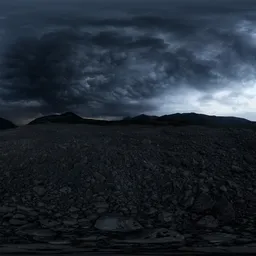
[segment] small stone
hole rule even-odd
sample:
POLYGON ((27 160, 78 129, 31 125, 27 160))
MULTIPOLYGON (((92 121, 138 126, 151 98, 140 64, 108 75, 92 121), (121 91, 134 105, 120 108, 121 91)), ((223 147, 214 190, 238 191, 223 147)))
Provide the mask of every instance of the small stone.
POLYGON ((156 208, 152 207, 150 207, 150 208, 147 213, 147 214, 151 216, 156 214, 158 211, 156 208))
MULTIPOLYGON (((142 243, 182 243, 184 240, 185 239, 183 235, 182 235, 178 232, 174 230, 170 230, 165 228, 160 228, 153 231, 154 232, 150 231, 148 232, 143 239, 138 239, 136 242, 136 238, 133 242, 142 243)), ((130 241, 131 243, 132 241, 132 240, 130 241)), ((128 240, 127 242, 129 242, 128 240)))
POLYGON ((69 212, 75 213, 73 212, 78 212, 80 210, 77 208, 72 206, 69 210, 69 212))
POLYGON ((238 185, 233 181, 229 180, 226 180, 226 184, 227 183, 229 187, 233 188, 238 189, 238 185))
POLYGON ((54 245, 67 245, 71 244, 71 241, 69 240, 52 240, 54 241, 50 241, 47 243, 54 245))
POLYGON ((89 199, 92 197, 93 193, 91 190, 92 189, 87 189, 86 194, 85 192, 85 196, 88 200, 89 199))
POLYGON ((109 206, 109 204, 105 202, 98 202, 94 204, 96 208, 106 208, 106 210, 109 206))
POLYGON ((68 194, 72 192, 70 191, 72 191, 70 187, 66 186, 67 187, 62 187, 60 190, 61 193, 68 194))
POLYGON ((107 209, 105 208, 98 208, 97 211, 98 214, 101 214, 107 212, 107 209))
POLYGON ((104 182, 106 178, 105 179, 105 175, 104 177, 101 173, 97 172, 94 172, 93 175, 96 180, 102 182, 104 182))
POLYGON ((199 177, 203 178, 207 178, 208 176, 208 174, 204 171, 200 173, 199 172, 199 177))
POLYGON ((44 207, 46 205, 42 202, 38 202, 37 206, 40 207, 44 207))
POLYGON ((39 213, 35 211, 30 211, 32 212, 28 212, 28 215, 34 217, 38 216, 39 214, 39 213))
POLYGON ((24 225, 23 225, 19 227, 19 230, 24 230, 22 231, 26 230, 30 230, 33 229, 33 230, 39 226, 35 223, 29 223, 24 225))
POLYGON ((24 212, 28 212, 33 211, 33 208, 28 207, 19 205, 17 206, 17 210, 24 212))
POLYGON ((249 164, 254 164, 255 162, 255 157, 254 157, 251 155, 247 153, 248 154, 244 154, 244 160, 249 164))
POLYGON ((31 235, 39 237, 53 237, 57 234, 56 233, 48 229, 37 229, 39 230, 34 230, 30 232, 31 234, 31 235))
POLYGON ((79 214, 74 213, 70 215, 71 218, 76 219, 79 217, 79 214))
POLYGON ((43 185, 44 183, 45 182, 41 179, 36 179, 35 181, 34 179, 34 184, 37 185, 43 185))
POLYGON ((165 223, 169 223, 170 222, 173 220, 173 217, 172 213, 167 212, 163 211, 165 212, 160 213, 158 217, 159 217, 159 220, 165 223))
POLYGON ((142 140, 142 143, 145 144, 151 144, 151 140, 146 138, 142 140))
POLYGON ((13 207, 1 206, 0 209, 0 213, 7 213, 12 212, 16 209, 13 207))
POLYGON ((24 225, 28 223, 26 220, 12 219, 8 222, 12 225, 19 226, 24 225))
POLYGON ((210 191, 208 187, 203 184, 201 188, 200 186, 200 191, 204 193, 208 193, 210 191))
POLYGON ((182 205, 186 208, 188 208, 192 206, 194 202, 195 199, 193 195, 193 191, 192 190, 188 190, 185 192, 185 196, 182 201, 182 205))
POLYGON ((215 232, 217 233, 212 233, 200 236, 202 237, 202 239, 206 240, 211 243, 216 244, 221 244, 225 243, 230 242, 236 239, 237 236, 232 234, 223 233, 219 232, 215 232))
POLYGON ((234 233, 234 229, 232 227, 228 226, 225 226, 221 229, 223 229, 223 231, 230 233, 234 233))
POLYGON ((96 228, 103 231, 107 231, 124 232, 128 232, 142 229, 142 226, 136 221, 132 218, 128 218, 121 216, 103 216, 96 220, 95 227, 96 228))
POLYGON ((8 213, 4 215, 3 218, 4 219, 9 219, 13 217, 13 214, 12 213, 8 213))
POLYGON ((59 223, 59 222, 52 220, 44 219, 42 219, 39 221, 41 225, 45 227, 50 228, 57 226, 59 223))
POLYGON ((209 194, 202 192, 196 199, 193 206, 192 207, 192 211, 197 212, 195 213, 200 213, 210 209, 214 206, 215 202, 209 194))
POLYGON ((190 172, 186 170, 187 171, 183 171, 183 175, 186 177, 188 177, 190 174, 190 172))
POLYGON ((46 189, 42 186, 37 186, 33 188, 34 192, 36 192, 39 196, 43 196, 46 192, 46 189))
POLYGON ((21 214, 16 214, 12 217, 15 219, 25 219, 25 215, 21 214))
MULTIPOLYGON (((163 195, 162 200, 164 202, 168 202, 172 200, 173 198, 173 196, 171 195, 163 195)), ((156 200, 158 199, 157 197, 156 200)))
POLYGON ((75 219, 71 219, 69 220, 64 220, 63 223, 64 225, 69 226, 75 226, 77 224, 77 220, 75 219))
POLYGON ((173 174, 176 174, 177 171, 176 168, 172 168, 170 172, 173 174))
POLYGON ((241 172, 243 172, 243 169, 241 167, 234 165, 232 165, 231 169, 232 167, 232 171, 240 173, 241 172))
POLYGON ((219 200, 218 200, 214 207, 217 214, 217 216, 218 220, 222 222, 223 224, 227 224, 235 220, 235 211, 232 204, 228 201, 226 197, 223 197, 219 200))
POLYGON ((92 214, 87 216, 88 220, 92 221, 96 220, 99 216, 96 214, 92 214))
POLYGON ((206 228, 217 228, 218 226, 218 220, 216 220, 213 216, 209 215, 205 216, 198 221, 197 224, 198 226, 206 228))
POLYGON ((223 192, 227 192, 227 190, 226 186, 222 185, 220 188, 221 191, 223 192))
POLYGON ((79 226, 86 229, 86 228, 90 228, 92 226, 90 222, 91 221, 85 218, 81 219, 78 219, 78 222, 79 226))

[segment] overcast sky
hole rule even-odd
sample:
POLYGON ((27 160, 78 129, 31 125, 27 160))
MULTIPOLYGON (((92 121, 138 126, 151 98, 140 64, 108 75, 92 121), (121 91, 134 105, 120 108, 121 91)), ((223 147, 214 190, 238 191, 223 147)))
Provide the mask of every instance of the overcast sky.
POLYGON ((84 1, 80 0, 0 0, 0 116, 18 123, 24 123, 31 119, 42 115, 72 111, 84 117, 107 118, 119 118, 137 115, 141 113, 159 115, 181 112, 194 112, 217 115, 231 115, 256 120, 256 8, 255 1, 224 1, 192 0, 188 1, 156 0, 103 0, 84 1))

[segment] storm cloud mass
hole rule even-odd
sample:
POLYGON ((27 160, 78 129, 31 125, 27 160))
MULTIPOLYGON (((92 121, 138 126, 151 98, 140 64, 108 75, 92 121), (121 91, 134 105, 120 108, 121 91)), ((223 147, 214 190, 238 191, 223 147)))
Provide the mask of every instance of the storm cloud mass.
POLYGON ((141 113, 159 115, 181 112, 194 112, 221 115, 233 115, 256 120, 256 5, 251 1, 210 1, 206 0, 188 1, 183 0, 175 1, 142 1, 113 1, 51 0, 22 0, 8 1, 2 0, 0 4, 0 116, 21 123, 38 116, 69 111, 74 111, 84 117, 105 118, 119 118, 137 115, 141 113))

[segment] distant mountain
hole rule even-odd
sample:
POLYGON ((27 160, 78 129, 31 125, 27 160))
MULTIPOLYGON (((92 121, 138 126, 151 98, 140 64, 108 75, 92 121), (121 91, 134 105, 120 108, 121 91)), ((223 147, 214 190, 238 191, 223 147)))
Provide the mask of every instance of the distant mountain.
POLYGON ((3 118, 0 118, 0 130, 10 129, 12 128, 16 128, 17 126, 15 125, 10 121, 3 118))
POLYGON ((32 125, 37 124, 56 123, 68 123, 72 124, 83 123, 83 118, 71 112, 67 112, 59 115, 51 115, 40 117, 35 119, 28 124, 32 125))
POLYGON ((51 115, 38 118, 29 123, 30 124, 62 123, 71 124, 84 124, 107 125, 130 125, 134 124, 143 125, 161 125, 182 126, 195 125, 199 126, 218 127, 229 127, 256 128, 256 123, 243 118, 233 117, 213 116, 201 114, 193 113, 178 113, 169 115, 157 116, 153 116, 142 114, 137 116, 131 117, 126 117, 121 120, 112 121, 91 119, 83 118, 71 112, 67 112, 59 115, 51 115))
POLYGON ((137 121, 135 120, 148 121, 154 121, 158 119, 158 116, 153 116, 142 114, 131 118, 131 120, 137 121))
POLYGON ((29 125, 42 124, 56 123, 71 124, 94 124, 105 125, 108 123, 110 123, 110 121, 101 120, 89 119, 86 118, 86 119, 79 116, 72 112, 65 112, 65 113, 58 115, 50 115, 37 118, 30 122, 29 125))
POLYGON ((205 126, 222 127, 231 126, 229 127, 238 126, 244 126, 251 125, 254 123, 253 122, 243 118, 224 116, 214 116, 202 114, 192 113, 178 113, 174 114, 161 116, 156 120, 159 122, 166 122, 170 124, 179 125, 200 125, 205 126))

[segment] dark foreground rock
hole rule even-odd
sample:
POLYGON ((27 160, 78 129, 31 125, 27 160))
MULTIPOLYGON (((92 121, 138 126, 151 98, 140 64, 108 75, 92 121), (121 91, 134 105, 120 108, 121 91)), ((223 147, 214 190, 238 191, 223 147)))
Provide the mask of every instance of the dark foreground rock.
POLYGON ((79 250, 96 248, 100 250, 116 250, 134 248, 146 250, 164 250, 168 249, 188 251, 213 250, 227 251, 232 248, 245 248, 251 251, 255 248, 256 240, 256 157, 256 131, 242 129, 213 129, 198 127, 171 128, 167 127, 106 127, 79 125, 68 126, 64 125, 37 125, 18 128, 9 132, 0 133, 0 245, 0 251, 11 250, 10 246, 34 246, 48 246, 79 250))

